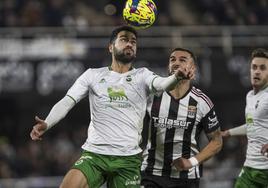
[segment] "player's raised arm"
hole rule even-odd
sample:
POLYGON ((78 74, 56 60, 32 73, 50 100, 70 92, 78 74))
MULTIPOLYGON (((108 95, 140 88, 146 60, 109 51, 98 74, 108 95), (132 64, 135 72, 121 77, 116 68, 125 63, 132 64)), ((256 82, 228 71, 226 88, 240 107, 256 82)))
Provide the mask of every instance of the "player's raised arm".
POLYGON ((167 77, 156 77, 153 82, 153 88, 157 91, 169 91, 173 89, 178 83, 181 80, 187 79, 188 80, 192 79, 194 77, 194 73, 195 69, 194 70, 193 66, 179 66, 181 67, 177 67, 173 74, 171 76, 167 77))
POLYGON ((45 132, 46 131, 57 123, 66 116, 66 115, 72 108, 76 103, 75 102, 71 97, 67 96, 65 96, 65 97, 55 104, 51 110, 49 114, 45 120, 43 120, 36 116, 35 118, 36 122, 36 124, 34 125, 30 135, 33 141, 42 140, 42 136, 45 132))
POLYGON ((246 124, 243 124, 243 125, 230 129, 223 131, 221 131, 222 138, 223 137, 237 136, 246 135, 247 131, 246 126, 246 124))

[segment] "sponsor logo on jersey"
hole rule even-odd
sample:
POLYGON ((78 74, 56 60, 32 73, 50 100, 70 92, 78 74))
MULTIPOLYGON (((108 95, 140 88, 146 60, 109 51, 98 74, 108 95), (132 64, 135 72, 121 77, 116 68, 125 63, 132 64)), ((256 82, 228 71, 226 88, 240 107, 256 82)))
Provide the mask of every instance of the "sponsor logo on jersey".
POLYGON ((107 91, 108 93, 109 99, 110 97, 110 102, 117 101, 128 101, 128 97, 127 97, 123 88, 108 87, 107 91))
POLYGON ((166 117, 165 118, 159 117, 152 117, 153 123, 154 121, 154 125, 155 127, 171 129, 172 128, 176 128, 187 129, 191 123, 192 122, 188 122, 184 120, 172 119, 170 119, 166 117))
POLYGON ((188 110, 187 117, 191 118, 195 118, 197 111, 197 107, 195 106, 188 106, 188 110))
POLYGON ((208 120, 209 120, 208 124, 208 128, 210 129, 217 125, 218 124, 218 120, 215 112, 213 110, 213 114, 210 116, 208 116, 208 120))

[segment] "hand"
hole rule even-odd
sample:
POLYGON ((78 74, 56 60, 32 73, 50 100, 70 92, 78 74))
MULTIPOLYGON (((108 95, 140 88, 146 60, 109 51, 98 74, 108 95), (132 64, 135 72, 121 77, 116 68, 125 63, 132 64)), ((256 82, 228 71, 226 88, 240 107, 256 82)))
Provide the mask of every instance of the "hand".
POLYGON ((188 66, 186 67, 178 67, 175 71, 175 75, 178 80, 187 79, 189 80, 194 79, 195 73, 194 75, 195 70, 194 66, 188 67, 188 66))
POLYGON ((174 166, 176 166, 174 167, 178 170, 176 171, 181 171, 188 170, 193 167, 192 166, 192 165, 188 159, 181 157, 176 159, 172 162, 172 164, 170 165, 174 166))
POLYGON ((262 155, 266 156, 267 158, 268 156, 268 144, 266 144, 262 146, 261 151, 262 155))
POLYGON ((44 134, 47 129, 47 123, 43 120, 36 116, 35 115, 35 119, 37 123, 34 125, 32 130, 30 134, 30 135, 32 139, 32 140, 36 141, 38 140, 42 140, 41 136, 44 134))
POLYGON ((221 136, 224 137, 230 137, 231 136, 229 130, 224 130, 226 131, 221 131, 221 136))

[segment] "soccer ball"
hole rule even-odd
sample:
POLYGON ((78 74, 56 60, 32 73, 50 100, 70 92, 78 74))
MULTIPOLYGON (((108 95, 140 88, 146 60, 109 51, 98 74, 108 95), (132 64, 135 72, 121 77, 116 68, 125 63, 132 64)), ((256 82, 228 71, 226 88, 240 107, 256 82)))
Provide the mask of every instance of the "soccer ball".
POLYGON ((123 10, 123 17, 127 24, 135 28, 136 29, 144 29, 150 27, 155 21, 157 14, 157 8, 153 0, 127 0, 125 6, 123 10))

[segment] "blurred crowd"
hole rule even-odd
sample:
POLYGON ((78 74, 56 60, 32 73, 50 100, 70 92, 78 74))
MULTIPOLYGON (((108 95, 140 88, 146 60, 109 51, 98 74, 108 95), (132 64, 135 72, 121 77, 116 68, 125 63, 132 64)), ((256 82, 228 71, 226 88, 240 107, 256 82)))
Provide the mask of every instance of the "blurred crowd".
POLYGON ((87 132, 86 126, 82 126, 77 129, 72 129, 72 131, 68 131, 65 129, 60 129, 60 132, 56 131, 57 132, 53 135, 48 134, 44 137, 44 141, 39 142, 35 142, 31 141, 29 135, 25 135, 27 141, 25 143, 19 140, 19 143, 13 144, 11 140, 8 139, 8 137, 0 136, 0 178, 16 178, 27 177, 50 176, 60 176, 64 175, 71 166, 75 160, 77 160, 80 155, 81 150, 81 146, 85 140, 87 132))
MULTIPOLYGON (((45 1, 41 0, 1 0, 0 5, 0 27, 17 27, 58 26, 78 26, 115 25, 122 24, 123 20, 121 14, 125 1, 101 0, 96 1, 84 0, 78 0, 74 1, 68 0, 49 0, 45 1)), ((196 1, 178 0, 155 0, 158 10, 158 17, 156 25, 205 25, 203 24, 214 25, 222 24, 229 25, 249 25, 268 24, 268 4, 267 0, 258 0, 254 1, 248 0, 238 0, 234 1, 230 0, 200 0, 196 1)))
POLYGON ((202 17, 201 23, 207 24, 226 25, 264 25, 268 24, 268 0, 257 0, 253 1, 249 0, 234 0, 236 1, 228 0, 198 0, 198 7, 202 13, 202 17))

